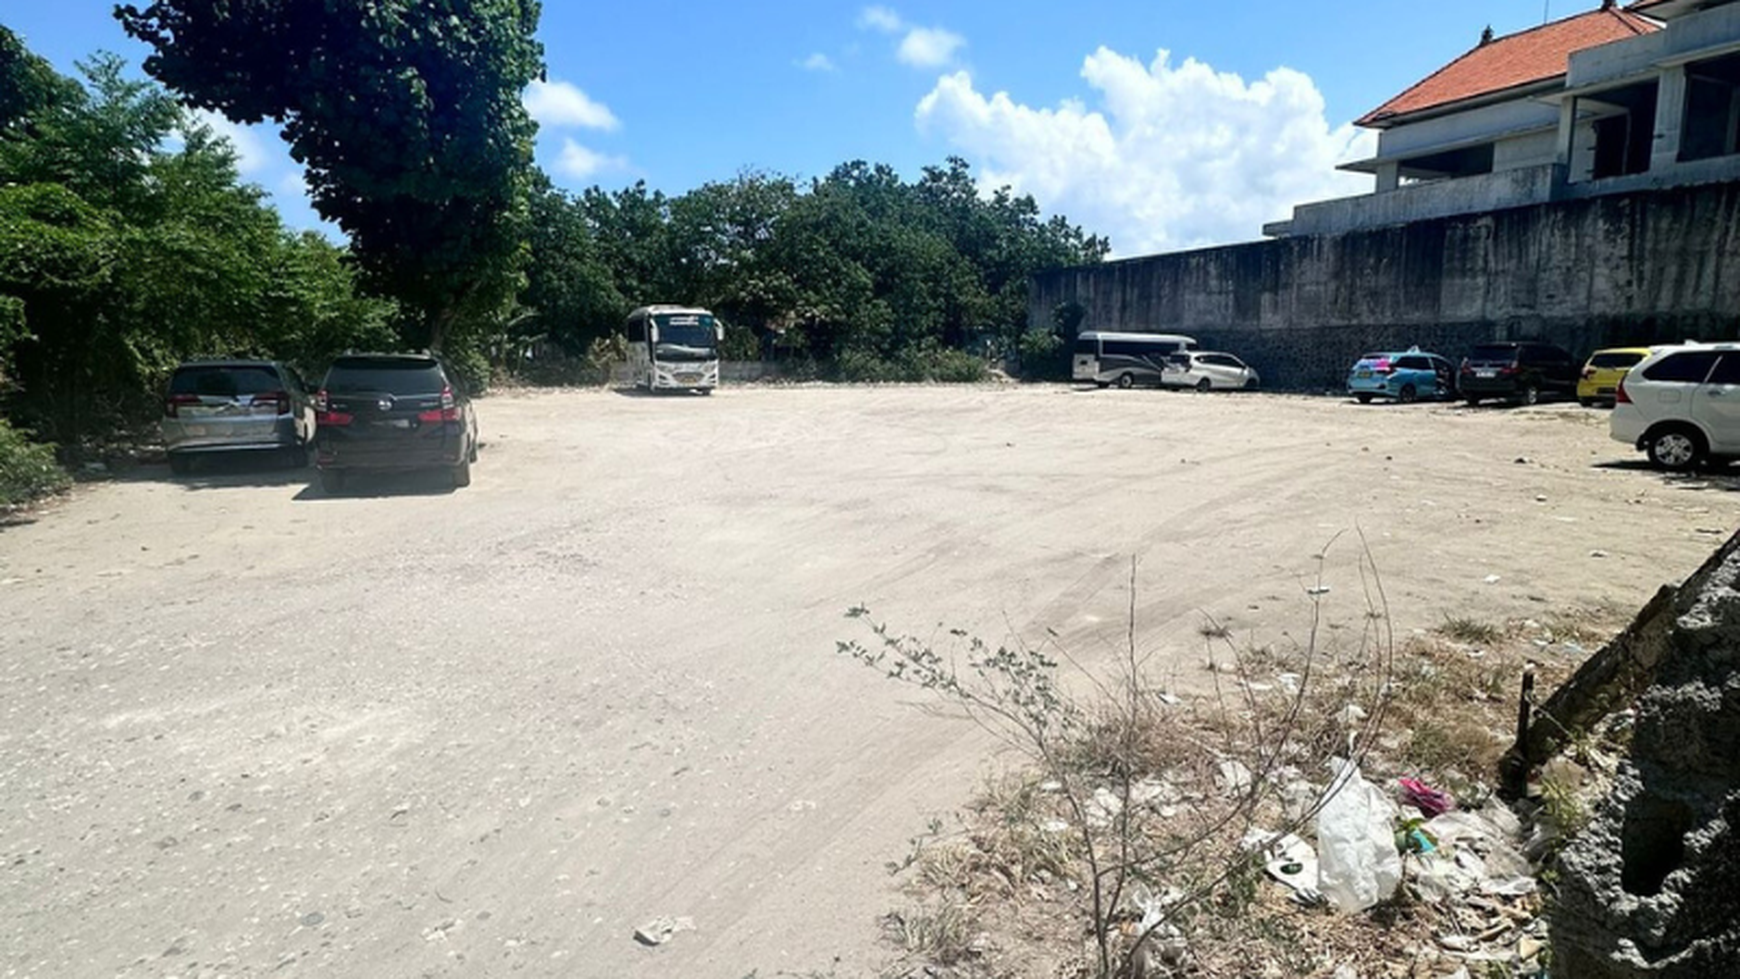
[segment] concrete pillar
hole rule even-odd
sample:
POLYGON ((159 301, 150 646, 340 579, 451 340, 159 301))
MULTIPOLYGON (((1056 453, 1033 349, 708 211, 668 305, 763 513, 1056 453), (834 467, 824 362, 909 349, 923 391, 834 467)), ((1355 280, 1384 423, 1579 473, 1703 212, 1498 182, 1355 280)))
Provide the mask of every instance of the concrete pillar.
POLYGON ((1659 80, 1650 166, 1651 172, 1669 168, 1678 163, 1681 145, 1681 137, 1686 108, 1687 82, 1685 65, 1674 65, 1663 70, 1659 80))
POLYGON ((1400 161, 1386 161, 1378 164, 1376 175, 1376 193, 1382 193, 1398 189, 1400 176, 1400 161))
POLYGON ((1559 124, 1557 138, 1556 161, 1563 165, 1570 165, 1573 148, 1576 114, 1576 97, 1562 99, 1559 108, 1559 124))

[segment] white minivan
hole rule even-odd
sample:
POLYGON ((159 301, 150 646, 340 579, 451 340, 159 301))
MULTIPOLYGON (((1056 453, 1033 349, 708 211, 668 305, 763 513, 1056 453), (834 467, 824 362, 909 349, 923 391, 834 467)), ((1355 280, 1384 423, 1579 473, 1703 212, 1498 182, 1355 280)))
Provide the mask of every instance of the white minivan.
POLYGON ((1740 342, 1657 347, 1625 375, 1615 390, 1615 408, 1610 418, 1611 437, 1646 452, 1652 465, 1661 469, 1679 471, 1691 470, 1708 461, 1740 458, 1740 342))

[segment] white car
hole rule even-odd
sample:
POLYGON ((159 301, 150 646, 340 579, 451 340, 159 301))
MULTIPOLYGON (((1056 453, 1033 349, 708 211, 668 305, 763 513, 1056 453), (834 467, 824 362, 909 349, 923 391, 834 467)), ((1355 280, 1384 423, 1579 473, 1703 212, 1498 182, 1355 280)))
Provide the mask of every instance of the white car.
POLYGON ((1613 438, 1646 452, 1652 465, 1663 470, 1688 471, 1712 459, 1740 459, 1740 343, 1681 344, 1654 348, 1649 356, 1630 369, 1615 389, 1615 407, 1610 419, 1610 433, 1613 438))
POLYGON ((1173 353, 1161 375, 1160 384, 1167 387, 1193 388, 1201 392, 1216 389, 1255 390, 1261 382, 1258 373, 1235 356, 1223 352, 1203 351, 1173 353))

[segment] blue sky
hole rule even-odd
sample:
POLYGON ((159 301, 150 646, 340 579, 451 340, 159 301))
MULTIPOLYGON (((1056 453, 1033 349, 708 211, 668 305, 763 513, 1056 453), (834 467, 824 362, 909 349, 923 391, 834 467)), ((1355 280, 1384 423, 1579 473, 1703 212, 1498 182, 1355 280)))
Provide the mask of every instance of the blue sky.
MULTIPOLYGON (((1121 255, 1257 238, 1263 221, 1285 217, 1294 202, 1369 190, 1369 178, 1335 173, 1333 163, 1370 149, 1370 137, 1348 123, 1473 45, 1486 24, 1503 34, 1598 6, 1598 0, 1467 0, 1454 4, 1396 0, 1349 0, 1321 5, 1288 0, 1111 0, 894 3, 770 2, 727 4, 666 1, 545 0, 542 26, 550 82, 527 95, 541 123, 538 160, 561 186, 617 188, 641 179, 671 195, 754 168, 813 178, 852 158, 890 163, 908 177, 954 153, 969 159, 984 184, 1012 184, 1045 207, 1110 237, 1121 255)), ((105 1, 8 2, 0 20, 63 70, 96 49, 113 50, 137 65, 147 52, 120 31, 105 1)), ((267 189, 291 224, 314 226, 296 168, 270 126, 241 130, 216 121, 238 143, 246 178, 267 189)))

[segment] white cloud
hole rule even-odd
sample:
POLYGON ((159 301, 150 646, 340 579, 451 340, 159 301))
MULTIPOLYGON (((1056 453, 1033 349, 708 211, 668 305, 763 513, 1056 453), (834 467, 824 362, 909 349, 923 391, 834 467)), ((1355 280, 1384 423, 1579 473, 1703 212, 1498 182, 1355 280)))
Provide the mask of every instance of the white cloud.
POLYGON ((1050 109, 1015 102, 1006 92, 982 95, 964 70, 941 78, 915 109, 919 129, 938 133, 977 164, 983 185, 1010 185, 1090 231, 1110 235, 1116 254, 1129 255, 1258 238, 1263 223, 1288 217, 1296 203, 1371 191, 1371 177, 1336 172, 1334 164, 1370 153, 1376 138, 1347 124, 1332 128, 1326 120, 1324 99, 1308 75, 1281 67, 1250 83, 1190 58, 1175 67, 1164 49, 1149 66, 1103 47, 1085 59, 1081 75, 1098 94, 1099 109, 1069 99, 1050 109))
POLYGON ((798 66, 808 71, 825 72, 835 72, 837 68, 833 61, 824 53, 817 52, 798 62, 798 66))
POLYGON ((625 157, 602 154, 581 145, 572 139, 566 139, 556 165, 557 172, 574 180, 588 180, 601 173, 629 168, 625 157))
POLYGON ((607 106, 588 97, 585 92, 569 82, 534 80, 525 92, 523 100, 527 110, 540 125, 549 128, 579 128, 614 131, 621 127, 620 121, 607 106))
MULTIPOLYGON (((271 165, 275 155, 264 139, 251 128, 232 122, 221 114, 209 110, 197 109, 191 112, 195 123, 207 126, 219 137, 228 141, 236 155, 238 172, 244 176, 257 174, 271 165)), ((281 151, 276 156, 284 155, 281 151)))
POLYGON ((940 28, 913 28, 904 36, 897 50, 897 57, 903 63, 920 68, 937 68, 952 62, 956 51, 966 43, 962 36, 940 28))
POLYGON ((937 68, 952 63, 956 52, 967 43, 963 36, 939 27, 921 27, 909 24, 892 9, 884 6, 871 6, 863 9, 857 21, 858 28, 901 37, 896 47, 896 58, 903 63, 921 69, 937 68))
POLYGON ((897 13, 888 7, 880 6, 871 6, 863 9, 858 20, 859 29, 869 29, 890 34, 897 33, 903 29, 904 23, 897 13))

